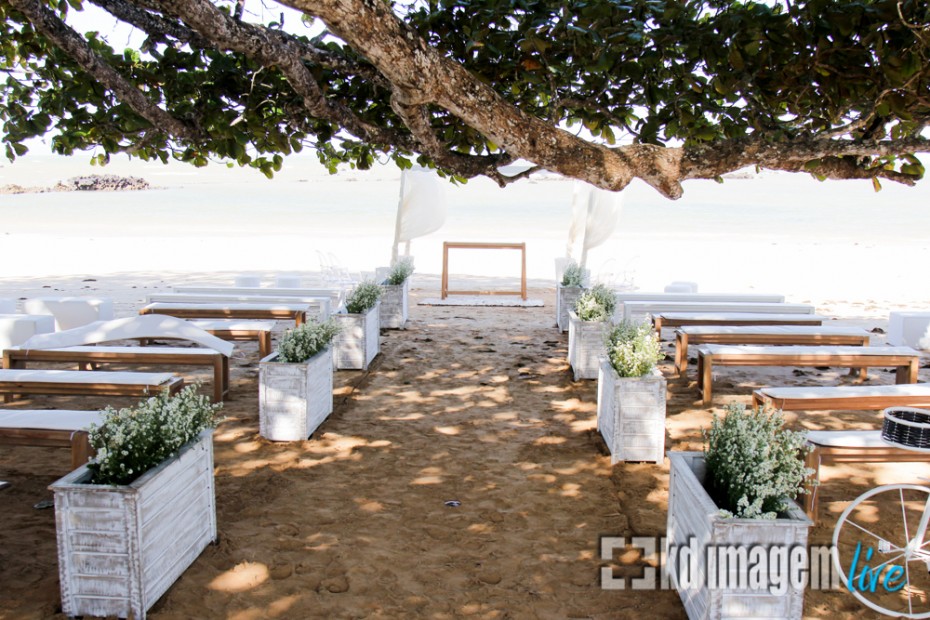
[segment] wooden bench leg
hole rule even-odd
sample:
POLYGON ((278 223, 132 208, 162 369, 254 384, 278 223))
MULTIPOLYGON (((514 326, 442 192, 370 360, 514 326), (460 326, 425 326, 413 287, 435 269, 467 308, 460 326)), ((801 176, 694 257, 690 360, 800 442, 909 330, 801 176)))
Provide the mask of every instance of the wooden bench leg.
POLYGON ((901 366, 896 369, 896 384, 915 383, 918 381, 918 371, 919 369, 917 357, 909 362, 906 366, 901 366))
POLYGON ((661 317, 653 317, 652 319, 653 325, 660 340, 661 340, 662 332, 663 324, 662 326, 663 321, 661 317))
POLYGON ((678 333, 676 336, 676 351, 675 366, 676 370, 680 376, 685 374, 688 362, 687 354, 688 344, 688 335, 683 333, 678 333))
POLYGON ((93 451, 89 442, 89 434, 85 431, 75 431, 71 436, 71 444, 72 470, 76 469, 87 463, 89 459, 93 456, 93 451))
POLYGON ((810 450, 804 457, 805 467, 812 469, 814 473, 809 477, 805 479, 803 498, 803 508, 808 517, 813 521, 815 525, 818 523, 818 493, 821 458, 820 451, 818 446, 812 446, 810 450))
POLYGON ((710 356, 699 355, 698 360, 698 387, 702 397, 702 405, 709 406, 712 401, 712 361, 710 356))
POLYGON ((271 354, 272 350, 271 332, 265 331, 267 332, 260 332, 259 337, 259 349, 260 357, 263 358, 271 354))

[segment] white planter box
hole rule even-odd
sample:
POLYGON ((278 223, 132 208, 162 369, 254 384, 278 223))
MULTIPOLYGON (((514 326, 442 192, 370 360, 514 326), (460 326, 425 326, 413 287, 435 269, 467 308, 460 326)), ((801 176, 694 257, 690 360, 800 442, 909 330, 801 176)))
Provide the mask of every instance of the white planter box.
POLYGON ((569 327, 568 360, 573 370, 574 380, 585 379, 597 379, 600 360, 606 353, 606 339, 612 324, 607 321, 581 321, 572 309, 569 313, 569 327))
POLYGON ((671 465, 666 557, 675 550, 694 544, 699 560, 693 564, 695 575, 682 575, 677 562, 669 560, 667 565, 672 584, 676 586, 689 618, 694 619, 778 618, 789 620, 802 618, 804 589, 791 589, 787 561, 781 564, 782 575, 770 575, 768 561, 752 567, 762 571, 760 582, 766 584, 786 584, 784 593, 773 593, 768 586, 760 590, 748 587, 748 577, 742 589, 735 583, 743 570, 750 571, 748 566, 732 568, 727 579, 731 583, 719 583, 725 576, 717 576, 721 565, 705 561, 715 555, 708 550, 728 548, 748 550, 753 547, 762 547, 769 553, 774 549, 789 551, 795 548, 803 548, 802 563, 807 570, 807 541, 810 522, 796 503, 791 502, 786 516, 773 520, 724 518, 703 485, 706 475, 703 452, 672 452, 668 453, 671 465))
POLYGON ((577 300, 584 291, 583 287, 565 287, 559 284, 556 292, 556 310, 557 324, 560 332, 566 332, 569 328, 569 311, 573 310, 577 300))
POLYGON ((380 318, 379 313, 380 301, 365 314, 336 314, 332 316, 341 327, 341 331, 334 340, 335 368, 340 369, 358 369, 367 370, 370 363, 378 354, 380 350, 380 318))
POLYGON ((278 353, 273 353, 260 361, 259 390, 260 435, 272 441, 299 441, 307 439, 333 411, 333 350, 331 345, 303 363, 288 363, 277 361, 278 353))
POLYGON ((620 377, 604 356, 599 362, 597 412, 598 429, 610 451, 612 464, 622 461, 650 461, 658 464, 663 462, 665 446, 666 391, 666 381, 657 368, 652 374, 641 377, 620 377))
POLYGON ((49 486, 54 493, 62 608, 66 616, 129 617, 144 620, 147 611, 216 537, 212 430, 207 430, 195 441, 182 448, 178 455, 164 462, 128 485, 118 486, 88 484, 92 472, 82 466, 49 486))
POLYGON ((409 292, 409 278, 400 285, 395 285, 383 284, 382 287, 384 291, 381 298, 380 316, 381 328, 388 329, 404 329, 409 316, 409 304, 408 300, 409 292))

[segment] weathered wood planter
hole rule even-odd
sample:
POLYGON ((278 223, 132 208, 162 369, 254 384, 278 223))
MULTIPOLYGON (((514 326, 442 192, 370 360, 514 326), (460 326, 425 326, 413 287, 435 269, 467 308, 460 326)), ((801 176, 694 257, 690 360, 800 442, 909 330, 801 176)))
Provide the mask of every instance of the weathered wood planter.
POLYGON ((216 536, 212 430, 206 430, 197 439, 181 449, 178 455, 164 462, 128 485, 115 486, 88 484, 92 474, 85 465, 50 485, 54 494, 62 609, 66 616, 127 617, 144 620, 146 613, 216 536))
POLYGON ((574 380, 585 379, 594 379, 598 377, 599 359, 606 354, 606 339, 612 324, 607 321, 583 321, 571 310, 569 314, 569 327, 568 360, 573 370, 574 380))
POLYGON ((340 369, 359 369, 366 370, 371 362, 380 352, 380 301, 365 314, 334 314, 333 318, 340 324, 341 331, 334 340, 335 368, 340 369))
POLYGON ((273 353, 260 361, 259 385, 260 436, 273 441, 298 441, 307 439, 333 411, 333 350, 330 345, 303 363, 289 363, 277 361, 278 353, 273 353))
POLYGON ((380 316, 381 328, 388 329, 404 329, 409 316, 409 278, 399 285, 382 284, 383 292, 381 299, 380 316))
POLYGON ((606 358, 602 357, 599 362, 597 411, 597 426, 610 451, 612 464, 622 461, 646 461, 662 463, 664 459, 666 403, 666 381, 657 368, 652 374, 641 377, 620 377, 606 358))
POLYGON ((569 328, 569 311, 573 309, 577 300, 584 291, 582 287, 575 286, 571 287, 567 287, 557 284, 556 307, 556 315, 558 328, 560 332, 566 332, 569 328))
POLYGON ((669 576, 677 589, 690 619, 778 618, 788 620, 802 618, 804 589, 792 588, 788 570, 799 570, 786 559, 792 549, 803 549, 798 559, 806 570, 808 530, 811 524, 798 505, 792 501, 786 514, 774 520, 725 518, 704 487, 706 470, 703 452, 668 452, 671 465, 666 553, 669 576), (762 570, 759 579, 747 579, 750 568, 748 561, 724 571, 722 554, 729 549, 733 554, 725 561, 730 565, 741 550, 747 555, 752 547, 765 549, 766 554, 785 552, 785 560, 774 565, 767 561, 751 563, 753 570, 762 570), (687 555, 698 555, 693 565, 673 558, 670 554, 689 546, 693 549, 687 555), (754 589, 749 585, 753 580, 766 585, 761 589, 754 589), (773 586, 782 585, 783 591, 773 586))

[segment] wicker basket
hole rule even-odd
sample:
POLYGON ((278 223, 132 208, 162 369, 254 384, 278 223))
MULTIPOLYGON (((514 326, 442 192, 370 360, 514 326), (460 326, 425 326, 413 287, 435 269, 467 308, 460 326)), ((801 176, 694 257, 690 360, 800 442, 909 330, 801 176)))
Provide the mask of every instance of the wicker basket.
POLYGON ((883 420, 882 439, 899 447, 915 450, 930 450, 930 410, 904 407, 891 407, 883 411, 883 420))

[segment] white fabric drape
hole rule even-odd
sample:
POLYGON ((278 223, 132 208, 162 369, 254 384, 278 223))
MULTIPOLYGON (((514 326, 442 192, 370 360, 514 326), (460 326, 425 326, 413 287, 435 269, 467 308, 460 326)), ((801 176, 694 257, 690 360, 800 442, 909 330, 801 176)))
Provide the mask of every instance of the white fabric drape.
POLYGON ((598 246, 607 241, 616 229, 622 205, 622 194, 600 189, 576 181, 573 192, 572 219, 568 234, 567 253, 568 257, 574 257, 579 235, 583 235, 580 244, 580 258, 579 263, 583 268, 586 263, 588 250, 598 246))
POLYGON ((402 172, 400 196, 398 207, 392 256, 392 263, 397 258, 399 244, 408 243, 413 239, 429 234, 441 228, 446 219, 446 209, 443 183, 434 172, 426 170, 406 170, 402 172))

